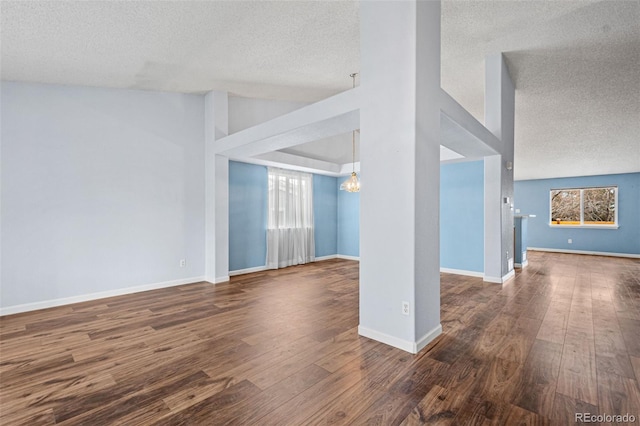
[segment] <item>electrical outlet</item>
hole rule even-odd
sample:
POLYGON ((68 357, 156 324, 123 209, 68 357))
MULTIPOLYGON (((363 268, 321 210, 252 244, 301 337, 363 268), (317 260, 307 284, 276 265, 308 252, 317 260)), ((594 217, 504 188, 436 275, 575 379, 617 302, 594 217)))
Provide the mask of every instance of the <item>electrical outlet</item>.
POLYGON ((572 240, 570 237, 568 240, 568 244, 572 244, 572 240))
POLYGON ((179 263, 179 265, 181 268, 186 266, 186 259, 181 259, 179 263))
POLYGON ((410 306, 409 302, 403 301, 402 304, 402 314, 405 315, 409 315, 410 313, 410 306))

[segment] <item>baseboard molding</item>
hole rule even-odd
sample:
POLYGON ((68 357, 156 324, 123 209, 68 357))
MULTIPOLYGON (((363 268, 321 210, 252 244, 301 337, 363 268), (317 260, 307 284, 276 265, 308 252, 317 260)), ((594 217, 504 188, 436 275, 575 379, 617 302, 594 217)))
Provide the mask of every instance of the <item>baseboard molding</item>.
POLYGON ((433 329, 426 334, 415 343, 415 353, 419 352, 442 333, 442 325, 438 323, 438 326, 433 329))
POLYGON ((411 353, 416 353, 415 350, 416 343, 398 338, 393 336, 358 325, 358 335, 369 338, 383 343, 405 351, 411 353))
POLYGON ((442 333, 442 327, 440 323, 439 325, 419 339, 417 342, 413 342, 402 339, 358 325, 358 331, 359 335, 378 341, 413 354, 416 354, 442 333))
POLYGON ((440 272, 445 273, 460 275, 467 276, 484 278, 484 273, 482 272, 471 271, 455 269, 448 268, 444 268, 440 267, 440 272))
MULTIPOLYGON (((229 276, 234 276, 252 273, 264 271, 270 269, 265 265, 261 266, 231 271, 229 271, 229 276)), ((359 257, 350 256, 335 254, 331 255, 323 256, 319 257, 315 257, 314 262, 336 259, 359 260, 359 257)), ((216 283, 221 282, 216 279, 216 283)))
POLYGON ((515 277, 515 270, 511 270, 511 271, 507 273, 507 274, 502 277, 502 283, 504 283, 514 277, 515 277))
POLYGON ((318 261, 323 261, 327 260, 336 259, 338 255, 334 254, 333 255, 330 255, 318 257, 315 258, 316 263, 318 261))
POLYGON ((605 252, 591 251, 579 250, 559 249, 545 248, 529 247, 526 249, 533 251, 554 252, 558 253, 577 254, 589 255, 604 256, 615 257, 636 258, 640 258, 640 254, 626 253, 605 252))
POLYGON ((37 310, 44 309, 78 303, 105 298, 170 287, 205 281, 205 276, 200 276, 162 282, 144 285, 82 295, 63 298, 17 305, 0 308, 0 316, 9 315, 37 310))
POLYGON ((516 263, 513 265, 517 268, 523 269, 528 266, 528 260, 526 260, 522 263, 516 263))
POLYGON ((216 276, 214 284, 216 284, 230 281, 230 277, 228 274, 227 276, 217 277, 216 276))
POLYGON ((265 266, 261 266, 249 268, 247 268, 239 270, 229 271, 229 276, 233 276, 246 274, 264 271, 267 270, 266 264, 265 266))
POLYGON ((510 272, 501 277, 483 276, 483 281, 488 282, 502 284, 509 280, 515 276, 515 270, 511 270, 510 272))
MULTIPOLYGON (((265 271, 270 269, 265 265, 264 266, 260 266, 231 271, 229 271, 229 276, 234 276, 252 273, 265 271)), ((332 255, 323 256, 319 257, 315 257, 314 262, 322 261, 340 258, 347 258, 340 255, 334 254, 332 255)), ((349 257, 349 259, 354 260, 359 260, 359 258, 353 258, 349 257)))
POLYGON ((343 255, 339 254, 335 256, 339 259, 350 260, 359 261, 360 259, 360 257, 359 256, 355 256, 343 255))

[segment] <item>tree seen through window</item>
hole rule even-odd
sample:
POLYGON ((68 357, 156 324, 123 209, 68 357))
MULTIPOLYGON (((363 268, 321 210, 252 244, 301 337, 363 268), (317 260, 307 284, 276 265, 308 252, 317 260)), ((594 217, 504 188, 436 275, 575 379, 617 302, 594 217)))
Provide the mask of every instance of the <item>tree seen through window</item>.
POLYGON ((551 190, 550 205, 550 221, 551 225, 577 226, 582 225, 616 225, 616 219, 617 187, 603 187, 601 188, 565 189, 551 190))

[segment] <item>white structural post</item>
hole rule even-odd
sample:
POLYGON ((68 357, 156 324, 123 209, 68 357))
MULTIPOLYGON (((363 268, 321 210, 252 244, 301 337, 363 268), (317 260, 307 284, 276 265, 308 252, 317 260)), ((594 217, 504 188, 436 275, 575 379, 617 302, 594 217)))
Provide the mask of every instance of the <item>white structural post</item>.
POLYGON ((205 233, 205 275, 208 282, 217 283, 229 280, 228 271, 229 258, 228 257, 229 237, 228 214, 229 210, 228 197, 229 174, 228 169, 228 158, 220 155, 215 154, 215 142, 228 134, 228 96, 226 92, 211 91, 205 95, 205 233))
POLYGON ((496 54, 485 57, 485 126, 501 141, 500 154, 484 158, 485 175, 484 185, 485 209, 484 213, 485 229, 485 260, 484 269, 485 281, 502 283, 513 276, 514 239, 513 192, 515 89, 502 54, 496 54))
POLYGON ((413 353, 417 352, 441 333, 440 316, 439 237, 439 186, 440 170, 439 155, 440 135, 440 1, 413 1, 391 2, 363 1, 360 7, 361 29, 361 166, 363 178, 361 194, 360 305, 360 334, 413 353))

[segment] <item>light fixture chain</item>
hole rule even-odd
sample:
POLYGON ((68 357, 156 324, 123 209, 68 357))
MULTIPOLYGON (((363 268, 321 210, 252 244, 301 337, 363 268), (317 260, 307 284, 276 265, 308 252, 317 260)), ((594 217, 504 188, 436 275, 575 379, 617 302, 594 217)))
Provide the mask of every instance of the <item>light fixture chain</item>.
MULTIPOLYGON (((355 131, 356 130, 352 131, 352 172, 355 173, 355 131)), ((356 77, 359 73, 353 73, 349 76, 352 77, 353 88, 357 87, 356 86, 356 77)))
MULTIPOLYGON (((355 153, 356 149, 355 144, 355 134, 357 129, 352 130, 352 172, 351 176, 345 181, 340 185, 340 190, 344 190, 348 192, 360 192, 360 184, 357 175, 355 171, 355 153)), ((356 84, 356 79, 357 73, 353 73, 349 75, 353 81, 353 87, 355 90, 356 84)))

